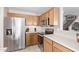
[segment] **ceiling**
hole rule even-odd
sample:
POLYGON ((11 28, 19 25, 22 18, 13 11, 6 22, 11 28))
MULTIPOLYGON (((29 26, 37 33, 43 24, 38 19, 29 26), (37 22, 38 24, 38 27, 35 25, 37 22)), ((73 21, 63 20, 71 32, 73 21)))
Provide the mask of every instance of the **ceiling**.
POLYGON ((45 12, 51 8, 49 7, 9 7, 9 10, 12 10, 21 12, 25 12, 26 13, 27 12, 31 14, 38 15, 40 15, 44 13, 45 12))

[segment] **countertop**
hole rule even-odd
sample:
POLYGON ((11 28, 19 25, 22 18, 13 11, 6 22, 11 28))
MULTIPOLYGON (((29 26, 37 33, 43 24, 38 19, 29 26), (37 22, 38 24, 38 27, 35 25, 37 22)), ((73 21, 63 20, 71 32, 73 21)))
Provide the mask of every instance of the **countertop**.
POLYGON ((54 41, 70 49, 74 51, 79 51, 79 44, 74 37, 73 39, 71 38, 65 37, 62 35, 50 34, 52 35, 43 35, 49 39, 54 41))
POLYGON ((26 32, 26 34, 29 33, 40 33, 38 32, 26 32))

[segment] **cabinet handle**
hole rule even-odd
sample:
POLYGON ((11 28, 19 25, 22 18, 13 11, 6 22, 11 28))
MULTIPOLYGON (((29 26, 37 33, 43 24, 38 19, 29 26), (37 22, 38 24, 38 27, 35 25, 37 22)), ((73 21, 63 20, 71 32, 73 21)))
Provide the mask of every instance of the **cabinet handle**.
POLYGON ((48 26, 49 24, 49 16, 48 18, 48 26))

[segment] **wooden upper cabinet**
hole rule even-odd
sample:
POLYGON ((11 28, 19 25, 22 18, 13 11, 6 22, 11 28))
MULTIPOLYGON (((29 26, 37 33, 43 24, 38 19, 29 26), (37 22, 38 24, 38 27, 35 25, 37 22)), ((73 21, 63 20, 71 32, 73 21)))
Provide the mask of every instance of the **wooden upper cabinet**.
POLYGON ((59 8, 54 8, 54 25, 58 25, 59 19, 59 8))
POLYGON ((59 8, 55 7, 57 8, 53 7, 55 8, 52 8, 48 11, 40 16, 40 22, 43 20, 47 20, 48 18, 48 25, 58 25, 59 17, 59 8))
POLYGON ((40 20, 39 24, 42 25, 42 22, 48 19, 48 12, 45 13, 40 16, 40 20))
POLYGON ((40 16, 41 21, 42 20, 46 20, 48 17, 48 12, 45 13, 40 16))
POLYGON ((44 17, 44 15, 39 16, 41 17, 41 21, 44 20, 45 15, 44 17))
POLYGON ((52 8, 49 12, 49 25, 54 25, 54 8, 52 8))
POLYGON ((39 23, 40 27, 42 24, 43 19, 44 21, 44 15, 41 15, 40 18, 39 23))
POLYGON ((39 17, 37 16, 33 16, 33 21, 32 19, 33 23, 32 24, 36 26, 39 25, 39 17))
POLYGON ((26 16, 26 25, 32 25, 32 16, 26 16))
POLYGON ((37 26, 39 21, 39 17, 37 16, 26 16, 26 25, 32 25, 37 26))
POLYGON ((23 17, 24 18, 28 15, 24 14, 14 13, 9 13, 8 11, 7 15, 10 17, 21 17, 22 18, 23 17))
POLYGON ((57 8, 52 8, 49 12, 49 25, 58 25, 59 17, 59 8, 55 7, 57 8))
POLYGON ((48 12, 44 13, 44 18, 45 20, 48 19, 48 12))

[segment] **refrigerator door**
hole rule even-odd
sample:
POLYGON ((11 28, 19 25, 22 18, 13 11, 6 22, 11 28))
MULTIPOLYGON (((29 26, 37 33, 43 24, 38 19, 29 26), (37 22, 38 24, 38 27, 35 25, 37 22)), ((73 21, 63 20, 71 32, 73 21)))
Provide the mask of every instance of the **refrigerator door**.
POLYGON ((9 51, 13 51, 13 45, 14 47, 13 40, 13 36, 12 35, 8 35, 7 33, 8 29, 11 29, 12 31, 12 21, 10 17, 5 17, 4 22, 4 47, 7 47, 8 52, 9 51))
POLYGON ((24 22, 25 24, 24 20, 25 22, 25 18, 13 18, 12 22, 13 20, 13 27, 12 25, 13 33, 13 45, 14 43, 13 49, 16 50, 25 48, 25 38, 24 40, 25 35, 24 24, 25 26, 24 22))
POLYGON ((8 51, 14 51, 19 49, 22 49, 25 48, 25 29, 24 26, 25 26, 25 18, 15 18, 15 17, 12 17, 10 18, 10 17, 6 17, 4 21, 4 47, 7 47, 8 48, 8 51), (7 30, 8 31, 11 32, 11 34, 8 34, 7 30), (12 32, 11 31, 12 31, 12 32))

